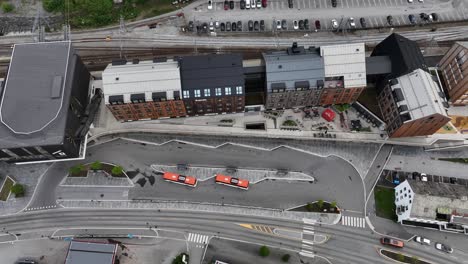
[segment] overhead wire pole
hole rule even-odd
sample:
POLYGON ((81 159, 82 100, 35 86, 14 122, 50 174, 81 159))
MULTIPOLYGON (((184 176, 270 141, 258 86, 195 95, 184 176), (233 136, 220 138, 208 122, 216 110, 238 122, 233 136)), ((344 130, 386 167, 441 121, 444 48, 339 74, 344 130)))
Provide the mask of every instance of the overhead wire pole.
POLYGON ((126 33, 125 22, 124 18, 121 14, 120 19, 119 33, 120 41, 120 58, 122 58, 123 42, 123 35, 126 33))

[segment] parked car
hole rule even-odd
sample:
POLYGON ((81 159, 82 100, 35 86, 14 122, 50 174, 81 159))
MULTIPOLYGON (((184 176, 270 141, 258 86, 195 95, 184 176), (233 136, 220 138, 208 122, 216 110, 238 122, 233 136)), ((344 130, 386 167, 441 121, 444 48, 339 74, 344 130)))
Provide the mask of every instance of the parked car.
POLYGON ((360 23, 362 27, 362 28, 366 28, 367 27, 365 18, 361 17, 363 18, 360 18, 360 23))
POLYGON ((254 31, 259 31, 260 27, 259 26, 259 21, 255 21, 254 24, 254 31))
POLYGON ((284 18, 281 23, 282 23, 282 29, 285 30, 287 29, 287 22, 284 18))
POLYGON ((209 29, 211 32, 214 31, 214 23, 211 21, 209 25, 209 29))
POLYGON ((350 26, 353 30, 356 26, 356 25, 353 17, 350 17, 348 20, 350 26))
POLYGON ((434 22, 435 20, 437 22, 438 21, 438 17, 437 13, 433 13, 431 14, 434 22))
POLYGON ((294 30, 295 30, 299 29, 298 22, 299 21, 295 20, 293 22, 293 26, 294 30))
POLYGON ((416 24, 416 19, 414 15, 412 14, 411 13, 408 17, 409 20, 411 24, 416 24))
POLYGON ((419 243, 423 245, 431 245, 431 241, 427 238, 419 236, 417 236, 413 239, 418 243, 419 243))
POLYGON ((299 20, 299 28, 300 30, 304 30, 304 21, 303 20, 299 20))
POLYGON ((417 0, 421 3, 423 3, 425 1, 423 0, 417 0))
POLYGON ((213 9, 213 5, 212 0, 209 0, 208 3, 208 10, 212 10, 213 9))
POLYGON ((257 0, 256 3, 256 7, 258 8, 262 8, 262 4, 261 0, 257 0))
POLYGON ((194 29, 194 22, 193 21, 189 21, 188 26, 188 31, 192 32, 194 29))
POLYGON ((237 26, 236 22, 232 22, 231 25, 232 31, 237 31, 237 26))
POLYGON ((281 21, 280 20, 276 20, 276 29, 279 29, 277 30, 281 29, 281 21))
POLYGON ((429 15, 425 13, 420 13, 420 18, 427 21, 428 19, 429 21, 429 15))
POLYGON ((408 0, 408 3, 413 3, 413 0, 408 0))
POLYGON ((253 27, 253 22, 254 21, 250 20, 248 22, 248 29, 249 31, 253 31, 254 25, 253 27))
POLYGON ((224 10, 228 10, 229 8, 229 2, 230 1, 226 0, 224 2, 224 10))
POLYGON ((265 21, 264 20, 260 20, 260 29, 261 31, 265 31, 265 21))
POLYGON ((231 31, 231 22, 227 22, 226 25, 226 31, 231 31))
POLYGON ((267 0, 262 0, 262 7, 265 8, 267 7, 267 0))
POLYGON ((333 7, 337 7, 337 0, 331 0, 332 6, 333 7))
POLYGON ((293 8, 293 0, 288 0, 288 4, 289 8, 293 8))
POLYGON ((238 31, 242 31, 243 30, 242 27, 242 23, 243 22, 239 21, 237 23, 237 29, 238 31))
POLYGON ((234 1, 231 0, 229 3, 229 6, 231 10, 234 9, 234 1))
POLYGON ((241 0, 240 3, 240 9, 244 10, 246 8, 246 4, 245 0, 241 0))
POLYGON ((321 29, 321 25, 319 20, 316 20, 315 23, 316 30, 320 30, 321 29))
POLYGON ((428 180, 427 174, 425 173, 421 173, 420 176, 421 181, 427 182, 428 180))
POLYGON ((434 244, 436 249, 450 254, 451 253, 453 253, 453 248, 452 248, 449 246, 438 242, 434 244))
POLYGON ((332 27, 333 29, 337 29, 338 27, 338 23, 336 19, 332 19, 331 21, 332 27))
POLYGON ((400 184, 401 180, 400 182, 400 176, 398 172, 396 171, 394 171, 393 174, 393 183, 396 185, 400 184))
POLYGON ((245 8, 248 9, 250 9, 250 0, 246 0, 245 8))
POLYGON ((390 14, 388 17, 387 15, 387 23, 391 26, 393 26, 393 18, 390 14))
POLYGON ((225 23, 221 23, 220 26, 221 31, 225 31, 226 27, 225 28, 225 23))
POLYGON ((404 247, 404 243, 402 241, 387 237, 382 237, 380 240, 380 241, 382 245, 386 245, 395 247, 402 248, 404 247))
POLYGON ((309 25, 309 21, 310 20, 306 19, 304 21, 304 26, 305 30, 309 30, 310 26, 309 25))
POLYGON ((217 28, 217 30, 220 26, 220 25, 219 21, 216 21, 215 24, 215 28, 217 28))

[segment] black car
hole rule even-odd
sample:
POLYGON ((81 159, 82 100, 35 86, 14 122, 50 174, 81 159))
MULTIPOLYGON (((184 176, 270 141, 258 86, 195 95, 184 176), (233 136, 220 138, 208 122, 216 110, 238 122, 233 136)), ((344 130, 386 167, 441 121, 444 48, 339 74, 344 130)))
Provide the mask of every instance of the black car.
POLYGON ((226 27, 225 28, 225 23, 221 23, 220 26, 221 31, 225 31, 226 27))
POLYGON ((420 18, 424 20, 429 20, 429 15, 425 13, 420 13, 420 18))
POLYGON ((333 7, 337 7, 337 0, 331 0, 332 6, 333 7))
POLYGON ((229 3, 229 5, 230 9, 234 9, 234 1, 231 0, 229 3))
POLYGON ((226 31, 231 31, 231 22, 227 22, 226 25, 226 31))
POLYGON ((239 21, 237 23, 237 29, 238 31, 242 31, 242 23, 243 22, 239 21))
POLYGON ((289 8, 293 8, 293 0, 288 0, 288 4, 289 8))
POLYGON ((319 20, 316 20, 315 22, 315 26, 317 30, 320 30, 321 29, 321 25, 319 20))
POLYGON ((226 0, 224 2, 224 9, 227 10, 229 9, 229 2, 230 1, 226 0))
POLYGON ((260 30, 259 21, 255 21, 254 24, 254 29, 255 31, 259 31, 260 30))
POLYGON ((248 29, 249 31, 253 31, 253 26, 254 28, 253 24, 254 24, 252 20, 249 20, 248 23, 248 29))
POLYGON ((304 21, 303 20, 299 20, 299 28, 300 30, 304 30, 304 21))
POLYGON ((265 21, 264 20, 260 20, 260 29, 261 31, 265 31, 265 21))
POLYGON ((232 31, 236 31, 237 30, 237 26, 236 22, 232 22, 231 26, 232 30, 232 31))
POLYGON ((431 16, 432 14, 433 21, 438 21, 438 17, 437 13, 432 13, 431 16))
POLYGON ((362 27, 362 28, 366 28, 367 27, 365 18, 360 18, 360 23, 362 27))
POLYGON ((208 31, 208 24, 207 23, 203 23, 202 25, 202 29, 203 33, 207 33, 208 31))
POLYGON ((282 21, 282 29, 285 30, 287 29, 287 22, 284 18, 282 21))
POLYGON ((188 26, 188 31, 192 32, 194 29, 194 22, 193 21, 189 21, 188 26))
POLYGON ((306 19, 304 21, 304 28, 307 30, 309 30, 310 25, 309 27, 309 21, 310 20, 306 19))
POLYGON ((240 3, 240 9, 245 9, 246 4, 245 0, 241 0, 240 3))
POLYGON ((387 21, 390 26, 393 26, 393 18, 390 14, 388 17, 387 15, 387 21))
POLYGON ((411 13, 408 17, 409 20, 411 24, 415 24, 416 23, 416 19, 414 15, 412 14, 411 13))

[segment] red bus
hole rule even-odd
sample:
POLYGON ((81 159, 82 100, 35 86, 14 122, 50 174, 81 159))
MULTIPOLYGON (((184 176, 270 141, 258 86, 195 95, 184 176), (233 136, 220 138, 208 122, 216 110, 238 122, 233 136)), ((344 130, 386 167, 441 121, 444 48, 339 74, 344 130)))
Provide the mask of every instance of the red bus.
POLYGON ((189 186, 194 187, 197 185, 197 180, 195 177, 189 176, 181 175, 174 173, 168 172, 164 172, 163 179, 166 181, 172 182, 189 186))
POLYGON ((215 177, 215 179, 216 183, 221 184, 227 185, 233 187, 235 187, 247 190, 249 186, 249 181, 233 177, 220 174, 216 174, 215 177))

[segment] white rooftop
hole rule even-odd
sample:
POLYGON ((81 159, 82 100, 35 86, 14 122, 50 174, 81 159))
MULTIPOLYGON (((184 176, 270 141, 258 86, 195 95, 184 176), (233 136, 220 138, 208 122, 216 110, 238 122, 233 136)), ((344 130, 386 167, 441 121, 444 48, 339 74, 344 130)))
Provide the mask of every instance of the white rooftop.
MULTIPOLYGON (((141 61, 137 64, 132 64, 132 62, 122 65, 108 65, 102 74, 102 79, 103 91, 106 98, 106 103, 108 97, 114 95, 127 95, 141 93, 145 93, 147 101, 151 101, 151 92, 181 91, 180 73, 177 61, 169 60, 165 62, 141 61)), ((125 96, 126 101, 129 96, 125 96)))
POLYGON ((410 73, 397 78, 399 84, 392 85, 392 90, 400 88, 403 94, 404 100, 397 103, 399 105, 407 105, 411 120, 415 120, 427 116, 435 114, 447 115, 445 108, 443 104, 444 100, 439 94, 440 89, 437 83, 432 78, 432 74, 420 69, 418 69, 410 73))
POLYGON ((364 43, 357 43, 355 44, 349 44, 325 46, 321 46, 320 49, 321 55, 324 59, 325 77, 331 77, 344 76, 344 88, 365 87, 367 83, 366 80, 365 47, 364 43))

